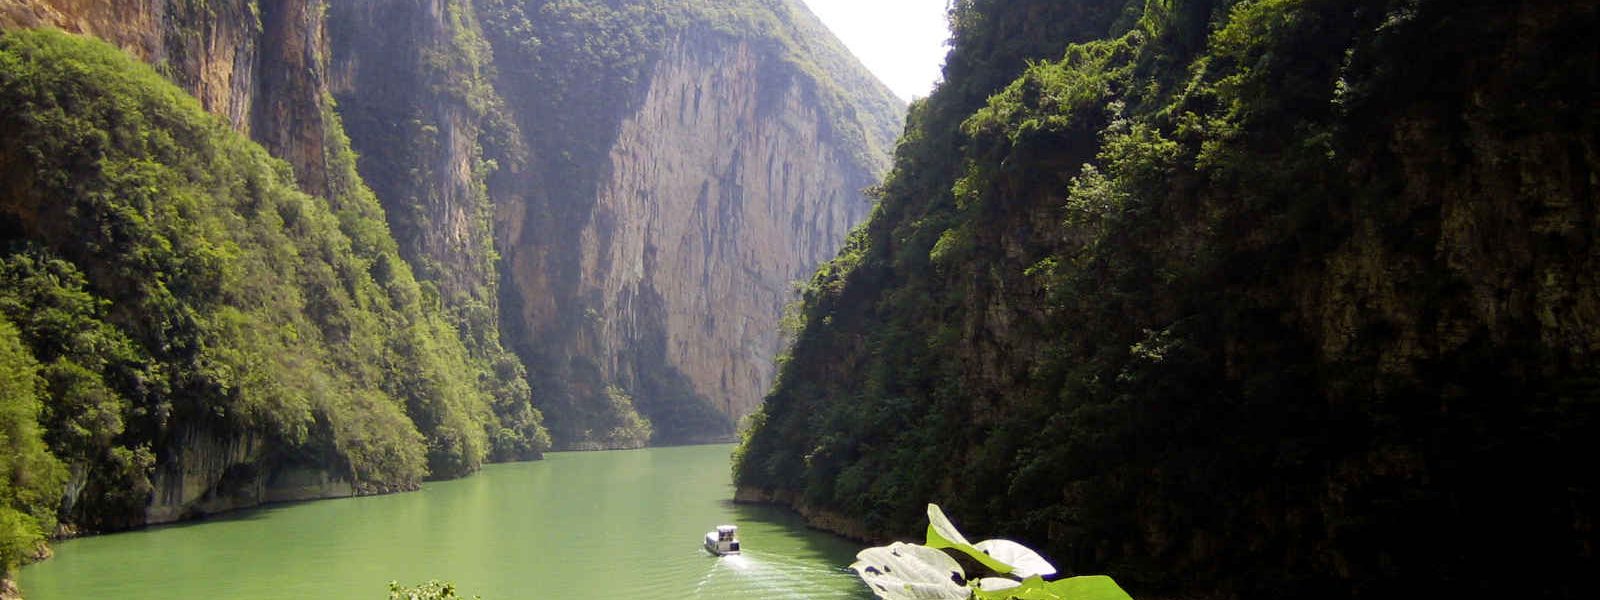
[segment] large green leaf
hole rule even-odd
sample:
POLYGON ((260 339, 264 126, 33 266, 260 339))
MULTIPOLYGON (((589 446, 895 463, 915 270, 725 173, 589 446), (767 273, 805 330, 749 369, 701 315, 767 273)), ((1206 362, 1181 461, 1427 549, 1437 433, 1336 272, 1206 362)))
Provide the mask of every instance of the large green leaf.
POLYGON ((1133 600, 1108 576, 1082 576, 1047 582, 1037 575, 1019 581, 1001 578, 983 578, 977 581, 974 590, 974 597, 980 600, 1133 600))
POLYGON ((1014 569, 1009 573, 1017 577, 1025 578, 1037 575, 1052 575, 1056 573, 1056 568, 1035 551, 1019 543, 1003 539, 991 539, 978 542, 973 547, 1001 563, 1009 565, 1014 569))
POLYGON ((1046 586, 1056 597, 1066 600, 1133 600, 1126 592, 1108 576, 1100 575, 1092 576, 1079 576, 1048 582, 1046 586))
POLYGON ((971 590, 967 587, 963 568, 951 557, 938 549, 895 541, 891 546, 867 548, 857 554, 857 561, 850 566, 878 597, 893 600, 963 600, 971 597, 971 590))

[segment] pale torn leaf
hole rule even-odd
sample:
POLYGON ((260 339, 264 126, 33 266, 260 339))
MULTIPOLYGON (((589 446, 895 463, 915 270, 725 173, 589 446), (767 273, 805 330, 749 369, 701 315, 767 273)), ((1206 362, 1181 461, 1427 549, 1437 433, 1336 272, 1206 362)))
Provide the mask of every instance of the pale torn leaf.
POLYGON ((1024 578, 1036 575, 1052 575, 1056 573, 1056 568, 1036 552, 1018 543, 1003 539, 992 539, 978 542, 973 547, 1000 562, 1012 567, 1011 575, 1024 578))
POLYGON ((927 544, 932 547, 970 546, 971 545, 946 516, 938 505, 930 503, 927 508, 929 523, 927 535, 927 544), (936 540, 941 543, 936 544, 936 540))
POLYGON ((967 586, 963 569, 953 558, 939 550, 925 546, 895 542, 889 546, 868 548, 857 553, 857 561, 850 566, 878 597, 890 600, 963 600, 970 597, 971 591, 967 586))

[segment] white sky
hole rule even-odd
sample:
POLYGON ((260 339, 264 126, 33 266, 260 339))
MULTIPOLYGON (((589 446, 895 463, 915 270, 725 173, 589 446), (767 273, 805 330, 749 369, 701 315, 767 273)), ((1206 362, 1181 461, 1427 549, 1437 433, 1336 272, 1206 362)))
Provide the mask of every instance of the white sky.
POLYGON ((946 50, 945 43, 949 36, 946 18, 947 0, 803 0, 806 4, 861 61, 865 66, 902 99, 927 96, 940 74, 946 50))

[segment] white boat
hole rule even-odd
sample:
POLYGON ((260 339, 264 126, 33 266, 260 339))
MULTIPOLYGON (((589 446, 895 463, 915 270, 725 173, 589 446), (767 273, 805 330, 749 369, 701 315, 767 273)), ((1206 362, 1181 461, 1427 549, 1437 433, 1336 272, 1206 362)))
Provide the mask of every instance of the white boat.
POLYGON ((704 544, 707 551, 715 555, 740 554, 740 543, 736 536, 737 527, 732 525, 720 525, 715 530, 706 534, 704 544))

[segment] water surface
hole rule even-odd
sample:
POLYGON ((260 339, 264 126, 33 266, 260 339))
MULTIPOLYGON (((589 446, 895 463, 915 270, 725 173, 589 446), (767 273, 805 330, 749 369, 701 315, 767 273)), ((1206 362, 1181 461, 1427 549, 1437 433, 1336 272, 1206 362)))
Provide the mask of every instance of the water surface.
POLYGON ((452 581, 465 596, 480 595, 486 600, 561 598, 677 599, 684 598, 746 598, 866 599, 872 596, 846 568, 858 546, 804 526, 798 518, 773 508, 733 505, 728 462, 731 444, 622 451, 550 454, 544 461, 487 466, 482 473, 460 480, 425 484, 421 492, 280 505, 197 522, 58 543, 55 558, 23 568, 19 582, 29 600, 115 598, 119 600, 385 598, 388 580, 414 583, 434 578, 452 581), (738 557, 710 557, 700 546, 704 533, 719 523, 738 523, 745 553, 738 557))

